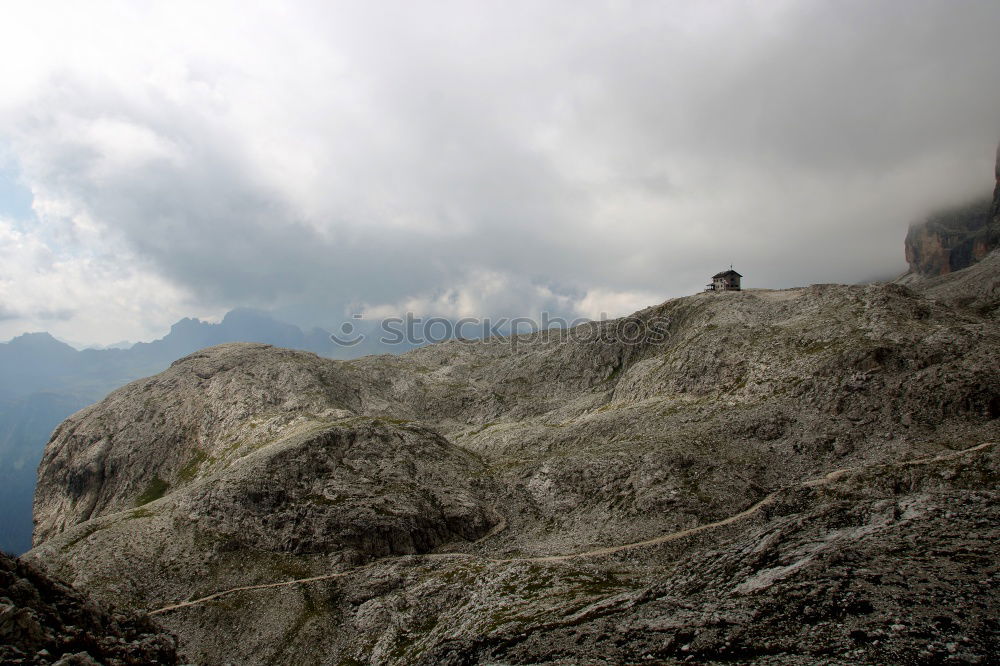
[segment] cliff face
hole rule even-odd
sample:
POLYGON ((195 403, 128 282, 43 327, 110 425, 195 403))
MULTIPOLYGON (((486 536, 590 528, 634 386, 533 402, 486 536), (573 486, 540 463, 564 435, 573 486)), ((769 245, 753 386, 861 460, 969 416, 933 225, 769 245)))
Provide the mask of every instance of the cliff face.
POLYGON ((474 343, 448 342, 402 354, 342 362, 256 344, 221 345, 188 356, 160 375, 132 383, 64 422, 45 449, 36 496, 36 548, 25 556, 101 599, 151 612, 180 638, 183 652, 199 663, 603 663, 766 660, 769 664, 932 662, 953 653, 988 662, 998 649, 995 630, 983 619, 999 601, 997 579, 997 456, 991 443, 1000 439, 1000 326, 991 309, 966 304, 998 264, 984 260, 971 282, 944 275, 924 293, 896 285, 840 286, 702 294, 670 301, 620 321, 589 324, 570 336, 556 332, 474 343))
POLYGON ((1000 216, 1000 143, 998 146, 995 167, 995 176, 996 184, 993 196, 993 203, 990 212, 991 218, 995 220, 1000 216))
POLYGON ((998 148, 996 168, 997 185, 992 199, 984 199, 936 213, 924 222, 911 226, 905 240, 906 259, 910 266, 911 273, 926 277, 944 275, 967 267, 981 260, 1000 245, 1000 148, 998 148))
POLYGON ((906 236, 905 245, 906 258, 912 272, 928 277, 943 275, 965 268, 979 261, 1000 245, 1000 221, 990 215, 994 202, 986 198, 967 205, 940 212, 918 225, 911 226, 906 236))

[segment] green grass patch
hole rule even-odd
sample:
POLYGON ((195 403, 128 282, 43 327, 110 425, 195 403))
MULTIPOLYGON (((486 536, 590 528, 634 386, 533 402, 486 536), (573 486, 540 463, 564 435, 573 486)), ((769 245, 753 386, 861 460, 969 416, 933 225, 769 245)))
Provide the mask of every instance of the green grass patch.
POLYGON ((177 477, 180 482, 187 482, 194 479, 203 463, 207 462, 214 462, 214 459, 209 456, 203 451, 199 450, 196 450, 192 457, 178 472, 177 477))
POLYGON ((158 476, 154 476, 150 481, 145 490, 136 500, 136 506, 140 507, 163 497, 169 488, 169 484, 158 476))
POLYGON ((602 385, 614 383, 616 381, 623 370, 623 364, 619 362, 613 369, 609 376, 597 385, 602 385))

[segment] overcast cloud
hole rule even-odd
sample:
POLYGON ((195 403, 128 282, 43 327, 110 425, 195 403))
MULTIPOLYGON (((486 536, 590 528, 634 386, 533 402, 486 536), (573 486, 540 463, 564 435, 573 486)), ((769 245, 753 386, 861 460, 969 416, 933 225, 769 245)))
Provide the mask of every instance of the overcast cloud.
POLYGON ((887 2, 484 2, 465 2, 247 3, 29 3, 5 7, 0 46, 0 338, 43 328, 73 340, 100 343, 158 337, 180 316, 216 317, 237 305, 272 309, 302 324, 331 325, 353 312, 501 316, 553 311, 565 315, 620 314, 701 288, 711 274, 733 263, 749 286, 781 287, 887 276, 904 269, 902 242, 907 224, 934 208, 990 192, 995 143, 1000 135, 1000 72, 995 51, 1000 2, 898 0, 887 2))

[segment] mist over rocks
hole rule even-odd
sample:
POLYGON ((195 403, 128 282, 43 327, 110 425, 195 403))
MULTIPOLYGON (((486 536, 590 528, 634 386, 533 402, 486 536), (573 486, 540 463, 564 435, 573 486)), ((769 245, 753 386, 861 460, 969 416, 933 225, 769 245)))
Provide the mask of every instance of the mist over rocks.
POLYGON ((906 237, 905 248, 906 258, 912 272, 927 277, 947 274, 967 267, 981 260, 1000 245, 1000 218, 990 213, 995 203, 990 199, 980 199, 965 205, 936 213, 923 223, 911 227, 906 237))
POLYGON ((984 198, 937 212, 920 224, 911 225, 905 240, 905 254, 911 273, 921 277, 932 277, 946 274, 966 268, 983 259, 1000 246, 1000 146, 998 146, 995 174, 997 182, 992 198, 984 198))

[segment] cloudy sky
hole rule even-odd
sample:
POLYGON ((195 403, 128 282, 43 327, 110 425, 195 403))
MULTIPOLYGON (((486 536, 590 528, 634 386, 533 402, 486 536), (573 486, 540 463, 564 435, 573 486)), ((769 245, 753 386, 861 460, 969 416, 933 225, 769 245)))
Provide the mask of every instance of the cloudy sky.
POLYGON ((690 2, 560 1, 172 2, 5 3, 0 30, 0 340, 30 330, 47 330, 73 341, 97 343, 158 338, 181 316, 216 318, 236 305, 268 309, 299 324, 332 325, 353 312, 461 315, 619 314, 700 289, 711 274, 733 263, 749 286, 780 287, 887 276, 904 269, 902 242, 907 224, 938 206, 989 193, 1000 122, 1000 72, 995 51, 1000 2, 958 0, 690 2))

